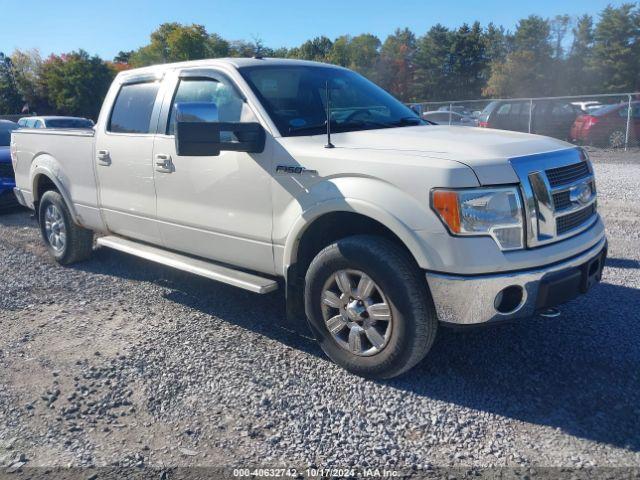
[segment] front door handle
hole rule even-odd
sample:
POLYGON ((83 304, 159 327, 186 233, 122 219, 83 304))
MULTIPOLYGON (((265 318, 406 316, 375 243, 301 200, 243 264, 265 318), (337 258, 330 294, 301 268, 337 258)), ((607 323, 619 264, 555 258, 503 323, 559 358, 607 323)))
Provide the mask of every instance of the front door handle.
POLYGON ((174 170, 172 160, 170 155, 162 154, 157 154, 155 157, 155 166, 156 164, 155 170, 159 172, 166 173, 172 173, 174 170))
POLYGON ((96 153, 97 163, 100 165, 104 166, 108 166, 112 163, 111 162, 110 154, 108 150, 98 150, 96 153))

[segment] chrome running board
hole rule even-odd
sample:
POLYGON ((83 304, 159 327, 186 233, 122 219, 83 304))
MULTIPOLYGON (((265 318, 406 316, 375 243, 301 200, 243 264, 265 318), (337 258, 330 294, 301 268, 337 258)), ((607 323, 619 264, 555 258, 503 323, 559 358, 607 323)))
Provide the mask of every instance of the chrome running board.
POLYGON ((99 246, 110 248, 174 268, 247 290, 261 294, 269 293, 277 289, 278 285, 275 280, 236 270, 211 262, 194 258, 117 236, 104 236, 97 238, 96 243, 99 246))

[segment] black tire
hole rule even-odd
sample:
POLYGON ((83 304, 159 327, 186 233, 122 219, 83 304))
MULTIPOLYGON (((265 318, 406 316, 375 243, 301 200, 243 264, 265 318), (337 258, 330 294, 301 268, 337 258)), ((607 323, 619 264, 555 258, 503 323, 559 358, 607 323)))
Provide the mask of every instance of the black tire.
POLYGON ((339 240, 322 250, 314 259, 308 269, 305 280, 305 310, 311 329, 323 350, 330 359, 350 372, 367 378, 384 379, 395 377, 409 370, 424 358, 432 346, 436 336, 438 325, 437 314, 424 276, 410 255, 396 244, 381 237, 366 235, 358 235, 339 240), (322 305, 323 292, 327 284, 339 270, 358 270, 370 277, 386 296, 393 320, 390 335, 385 346, 378 352, 369 356, 356 355, 339 344, 327 327, 323 313, 330 315, 322 309, 331 308, 322 305))
POLYGON ((61 194, 53 189, 44 193, 39 203, 38 215, 41 233, 50 254, 60 265, 68 265, 88 259, 91 256, 93 248, 93 232, 78 225, 74 222, 67 206, 61 194), (46 230, 46 220, 45 218, 47 210, 52 205, 61 215, 65 231, 65 240, 60 248, 57 248, 52 245, 46 230))

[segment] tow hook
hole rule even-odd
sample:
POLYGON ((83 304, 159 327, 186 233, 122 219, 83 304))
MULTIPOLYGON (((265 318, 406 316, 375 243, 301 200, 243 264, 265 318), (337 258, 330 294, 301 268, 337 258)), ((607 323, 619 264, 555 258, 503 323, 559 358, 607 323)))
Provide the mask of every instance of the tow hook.
POLYGON ((560 316, 561 315, 561 311, 556 308, 547 308, 547 309, 540 311, 539 314, 541 317, 548 318, 555 318, 560 316))

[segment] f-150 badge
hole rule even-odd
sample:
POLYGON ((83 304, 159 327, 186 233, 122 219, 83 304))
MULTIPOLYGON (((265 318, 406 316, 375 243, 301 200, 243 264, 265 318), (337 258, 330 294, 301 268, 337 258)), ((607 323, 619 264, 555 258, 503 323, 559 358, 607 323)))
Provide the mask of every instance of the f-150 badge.
POLYGON ((309 174, 316 175, 318 174, 317 170, 307 169, 304 167, 297 165, 293 166, 289 165, 278 165, 276 168, 276 174, 294 174, 298 175, 309 174))

